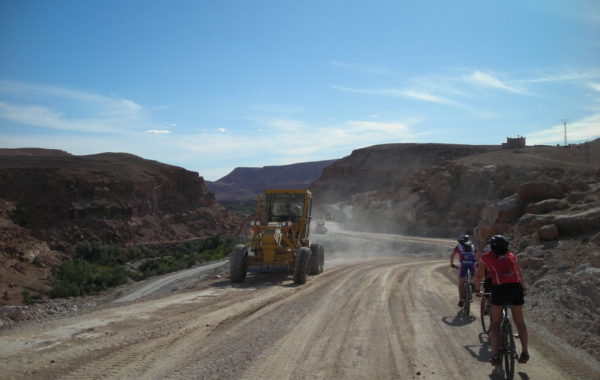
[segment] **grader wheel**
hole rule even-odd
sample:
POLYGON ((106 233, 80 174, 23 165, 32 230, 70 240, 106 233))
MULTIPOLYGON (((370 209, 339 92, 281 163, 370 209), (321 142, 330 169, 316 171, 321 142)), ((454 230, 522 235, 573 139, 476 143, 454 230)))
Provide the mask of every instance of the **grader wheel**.
POLYGON ((323 272, 324 262, 324 249, 322 245, 318 244, 311 244, 310 248, 311 250, 310 275, 317 275, 323 272))
POLYGON ((308 268, 311 257, 311 250, 306 247, 301 247, 298 252, 296 259, 293 279, 295 284, 304 284, 306 281, 308 272, 308 268))
POLYGON ((247 247, 243 245, 237 245, 234 249, 230 256, 230 281, 236 283, 243 282, 246 276, 247 270, 247 264, 246 260, 247 256, 247 247))

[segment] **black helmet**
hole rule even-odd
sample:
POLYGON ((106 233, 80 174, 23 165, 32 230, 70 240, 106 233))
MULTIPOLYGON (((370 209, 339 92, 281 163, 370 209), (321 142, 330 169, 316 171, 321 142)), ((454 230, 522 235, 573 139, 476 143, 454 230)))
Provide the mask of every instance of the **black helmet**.
POLYGON ((507 252, 509 246, 509 242, 504 236, 500 235, 495 235, 489 240, 489 244, 492 251, 498 254, 503 254, 507 252))
POLYGON ((462 244, 464 244, 470 240, 470 236, 465 234, 464 235, 460 235, 457 239, 458 242, 462 244))

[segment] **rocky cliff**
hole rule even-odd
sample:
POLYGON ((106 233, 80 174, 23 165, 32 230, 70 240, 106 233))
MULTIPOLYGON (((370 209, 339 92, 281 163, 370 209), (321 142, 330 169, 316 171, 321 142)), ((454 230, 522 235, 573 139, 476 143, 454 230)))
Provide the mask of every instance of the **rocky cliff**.
POLYGON ((0 295, 5 300, 20 296, 19 292, 24 286, 36 291, 43 291, 46 285, 40 278, 46 277, 51 267, 60 262, 61 257, 69 254, 77 242, 94 241, 109 244, 129 245, 170 242, 216 235, 237 235, 240 231, 240 221, 216 202, 213 194, 206 188, 203 178, 196 173, 177 167, 122 153, 107 153, 84 156, 74 156, 62 151, 38 149, 0 149, 0 259, 3 264, 0 270, 0 295))
POLYGON ((404 186, 412 174, 442 162, 488 151, 499 148, 495 146, 481 146, 442 144, 384 144, 356 150, 350 155, 324 168, 322 176, 311 184, 311 188, 315 194, 319 194, 316 200, 320 203, 332 203, 350 200, 354 195, 390 186, 404 186))

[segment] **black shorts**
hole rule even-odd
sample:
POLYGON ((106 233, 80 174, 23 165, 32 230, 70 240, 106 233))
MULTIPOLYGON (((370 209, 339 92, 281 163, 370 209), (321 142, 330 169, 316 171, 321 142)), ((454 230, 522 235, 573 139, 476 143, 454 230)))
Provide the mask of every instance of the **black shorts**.
POLYGON ((508 284, 496 285, 492 285, 491 294, 492 292, 491 301, 492 305, 524 305, 524 294, 523 289, 520 283, 510 283, 508 284))
POLYGON ((490 277, 486 277, 483 284, 484 293, 491 293, 492 281, 490 277))

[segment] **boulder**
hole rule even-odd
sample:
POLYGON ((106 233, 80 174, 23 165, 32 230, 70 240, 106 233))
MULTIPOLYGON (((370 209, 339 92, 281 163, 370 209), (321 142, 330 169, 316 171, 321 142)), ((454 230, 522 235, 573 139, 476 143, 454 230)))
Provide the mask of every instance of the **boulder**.
POLYGON ((514 231, 517 235, 523 236, 531 234, 539 230, 542 226, 554 223, 554 217, 549 215, 541 215, 531 214, 525 213, 527 214, 522 215, 519 220, 515 226, 514 231))
POLYGON ((517 218, 521 213, 522 207, 520 202, 514 194, 498 202, 489 204, 485 207, 483 209, 481 213, 481 219, 489 224, 498 223, 504 223, 509 222, 517 218))
POLYGON ((438 172, 427 181, 429 188, 428 194, 431 199, 434 203, 437 208, 444 208, 448 205, 448 201, 450 197, 450 193, 452 189, 450 182, 452 179, 452 175, 446 171, 438 172))
POLYGON ((538 234, 541 240, 548 241, 554 240, 558 239, 559 233, 558 229, 555 224, 551 224, 549 225, 545 225, 541 227, 538 231, 538 234))
POLYGON ((557 226, 558 230, 561 234, 572 235, 592 231, 596 231, 600 230, 600 208, 595 208, 580 213, 568 215, 562 215, 554 217, 554 224, 557 226))
POLYGON ((536 214, 542 214, 557 210, 560 206, 561 201, 557 199, 548 199, 543 201, 535 203, 529 204, 525 209, 525 213, 536 214))
POLYGON ((527 202, 532 202, 556 198, 564 198, 564 190, 561 185, 556 183, 536 182, 530 182, 528 183, 524 183, 518 186, 516 190, 517 196, 520 201, 527 202))
POLYGON ((567 196, 567 200, 571 203, 577 203, 581 201, 586 197, 586 193, 578 191, 576 191, 571 193, 567 196))
POLYGON ((537 270, 541 269, 545 264, 545 260, 541 258, 533 257, 525 257, 521 258, 521 256, 518 260, 519 264, 522 269, 537 270))
POLYGON ((484 247, 492 236, 498 234, 504 234, 511 229, 511 225, 507 223, 498 223, 496 224, 480 224, 473 230, 474 240, 479 247, 484 247))

